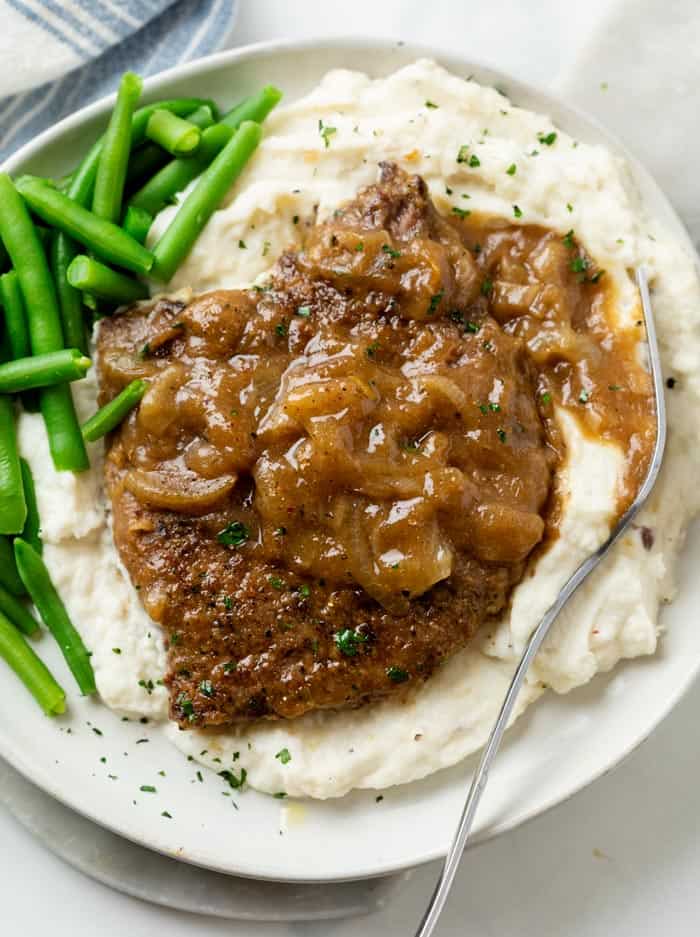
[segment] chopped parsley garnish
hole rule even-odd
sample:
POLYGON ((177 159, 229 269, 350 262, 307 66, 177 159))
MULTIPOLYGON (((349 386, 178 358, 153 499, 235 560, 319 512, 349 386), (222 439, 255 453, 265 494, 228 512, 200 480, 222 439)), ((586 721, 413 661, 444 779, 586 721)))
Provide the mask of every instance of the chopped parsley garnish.
POLYGON ((233 607, 233 601, 231 596, 226 595, 222 596, 222 602, 224 606, 227 610, 231 610, 233 607))
POLYGON ((218 773, 229 784, 232 789, 241 789, 245 783, 247 776, 247 772, 245 768, 241 768, 240 776, 237 776, 233 771, 226 769, 218 773))
POLYGON ((555 142, 557 138, 557 133, 552 131, 547 134, 541 133, 538 134, 537 138, 540 143, 548 146, 552 146, 555 142))
POLYGON ((498 438, 501 443, 505 443, 506 441, 507 435, 505 431, 501 428, 500 427, 497 431, 498 438))
POLYGON ((142 347, 138 353, 138 359, 144 359, 150 356, 151 352, 150 344, 147 341, 142 347))
POLYGON ((242 521, 233 521, 217 534, 217 538, 218 542, 226 546, 230 546, 235 548, 239 547, 249 539, 250 535, 249 529, 242 521))
POLYGON ((458 217, 463 219, 467 217, 471 214, 470 210, 466 210, 461 208, 457 206, 453 206, 451 210, 453 214, 457 215, 458 217))
POLYGON ((364 243, 361 241, 356 244, 354 249, 356 252, 360 252, 364 251, 364 243))
POLYGON ((277 528, 276 527, 275 532, 274 532, 276 536, 284 536, 287 532, 286 527, 282 526, 281 526, 277 528))
POLYGON ((573 207, 571 203, 567 203, 566 206, 568 212, 572 213, 573 211, 573 207))
POLYGON ((491 294, 493 287, 493 283, 489 278, 485 278, 481 285, 481 291, 482 295, 487 296, 491 294))
POLYGON ((613 384, 607 386, 610 391, 618 391, 623 389, 621 385, 613 384))
POLYGON ((311 589, 309 585, 305 583, 305 584, 300 585, 298 591, 300 596, 305 599, 310 597, 311 593, 311 589))
POLYGON ((274 576, 270 576, 269 579, 270 584, 275 590, 280 591, 285 587, 285 582, 281 578, 274 576))
POLYGON ((172 819, 172 815, 166 810, 161 813, 161 816, 165 818, 172 819))
POLYGON ((578 399, 580 403, 584 404, 589 401, 589 393, 584 388, 580 393, 578 399))
POLYGON ((292 757, 287 747, 285 747, 275 754, 275 758, 281 762, 281 764, 285 765, 291 761, 292 757))
POLYGON ((457 163, 464 163, 468 162, 469 158, 469 146, 465 144, 460 147, 456 159, 457 163))
POLYGON ((400 257, 401 255, 400 251, 396 250, 388 244, 383 244, 381 249, 383 253, 387 254, 391 257, 395 259, 400 257))
POLYGON ((430 100, 426 100, 425 103, 425 107, 432 109, 437 109, 438 105, 430 100))
POLYGON ((181 693, 177 699, 177 703, 185 716, 192 720, 195 718, 194 706, 191 700, 187 698, 185 694, 181 693))
POLYGON ((121 648, 117 647, 113 647, 112 650, 113 653, 119 655, 123 652, 122 651, 121 648))
POLYGON ((517 171, 517 166, 513 163, 506 169, 506 173, 511 176, 515 175, 517 171))
POLYGON ((275 330, 276 334, 281 337, 286 337, 287 333, 287 326, 284 322, 276 323, 275 330))
POLYGON ((521 218, 523 213, 519 206, 517 204, 513 205, 513 209, 514 217, 519 218, 521 218))
POLYGON ((446 185, 445 188, 446 194, 449 196, 453 194, 453 189, 446 185))
POLYGON ((276 799, 283 799, 287 797, 287 793, 282 791, 283 792, 277 792, 272 795, 276 799))
POLYGON ((386 674, 391 681, 395 683, 401 683, 406 682, 409 678, 408 672, 396 666, 392 665, 386 669, 386 674))
POLYGON ((347 628, 334 633, 334 642, 339 651, 346 657, 352 657, 356 656, 359 650, 359 645, 367 642, 367 637, 364 633, 354 629, 347 628))
POLYGON ((571 228, 562 239, 564 245, 569 249, 573 249, 575 245, 574 240, 574 232, 571 228))
POLYGON ((152 785, 141 785, 139 789, 141 792, 150 793, 157 793, 156 787, 152 785))
POLYGON ((543 405, 548 405, 552 401, 552 396, 550 392, 542 393, 540 398, 543 405))
POLYGON ((590 279, 590 283, 597 284, 606 271, 603 270, 598 270, 590 279))
POLYGON ((299 223, 299 215, 297 214, 295 214, 292 219, 293 224, 296 225, 299 223))
POLYGON ((142 679, 138 681, 138 685, 143 688, 147 691, 148 695, 151 695, 154 689, 154 684, 151 679, 147 680, 142 679))
POLYGON ((212 698, 214 694, 214 689, 212 684, 210 680, 202 680, 199 685, 199 689, 202 694, 208 698, 212 698))
POLYGON ((296 310, 296 315, 297 315, 303 318, 307 318, 311 315, 311 310, 310 306, 299 306, 296 310))
POLYGON ((585 257, 577 256, 570 261, 570 268, 572 272, 580 274, 584 273, 590 265, 590 263, 585 257))
POLYGON ((427 315, 433 315, 436 311, 444 295, 444 290, 440 290, 439 292, 431 296, 431 297, 427 311, 427 315))
POLYGON ((233 661, 228 661, 223 664, 223 669, 225 673, 229 673, 235 671, 237 668, 237 662, 233 661))
POLYGON ((318 124, 319 133, 324 142, 325 148, 329 148, 330 144, 330 138, 337 132, 337 128, 323 124, 323 122, 320 118, 318 124))
POLYGON ((468 164, 471 168, 478 168, 481 164, 480 160, 476 154, 472 154, 469 159, 468 164))
POLYGON ((240 239, 239 240, 238 245, 239 249, 246 249, 247 245, 245 244, 244 240, 240 239))
POLYGON ((369 358, 374 358, 380 347, 380 343, 378 341, 374 341, 366 348, 366 353, 369 358))
POLYGON ((271 242, 269 240, 265 240, 263 243, 262 254, 263 257, 267 255, 269 251, 271 246, 271 242))

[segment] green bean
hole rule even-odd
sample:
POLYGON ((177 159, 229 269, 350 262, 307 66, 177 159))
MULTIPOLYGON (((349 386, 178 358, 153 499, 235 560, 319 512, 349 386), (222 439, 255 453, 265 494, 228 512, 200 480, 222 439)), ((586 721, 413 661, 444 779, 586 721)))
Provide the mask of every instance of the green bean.
MULTIPOLYGON (((185 116, 203 105, 207 105, 215 109, 214 103, 204 99, 194 98, 183 98, 161 101, 141 108, 133 114, 131 129, 131 145, 132 149, 142 143, 145 138, 145 131, 148 120, 155 109, 165 109, 177 114, 185 116)), ((82 205, 86 206, 91 200, 96 173, 102 150, 104 138, 100 137, 92 146, 74 174, 67 193, 70 198, 82 205)))
POLYGON ((27 516, 21 536, 28 543, 39 553, 43 553, 43 544, 41 538, 41 526, 33 477, 30 466, 25 459, 20 458, 20 464, 25 500, 27 507, 27 516))
POLYGON ((77 473, 87 470, 89 466, 89 460, 82 441, 76 436, 75 427, 77 420, 70 388, 67 384, 59 384, 40 390, 40 408, 47 430, 51 455, 56 471, 70 471, 77 473))
POLYGON ((27 593, 17 570, 12 543, 11 539, 3 535, 0 535, 0 585, 4 586, 6 590, 16 596, 22 596, 27 593))
POLYGON ((187 116, 186 121, 191 124, 193 124, 201 130, 203 130, 215 123, 215 117, 213 109, 210 105, 204 104, 198 108, 187 116))
POLYGON ((139 273, 148 273, 153 265, 153 255, 115 224, 99 217, 54 188, 35 178, 25 177, 18 184, 18 190, 35 214, 66 233, 104 259, 139 273))
POLYGON ((0 365, 0 395, 19 393, 26 390, 75 381, 83 379, 92 362, 79 349, 61 349, 61 350, 14 360, 0 365))
MULTIPOLYGON (((5 332, 2 338, 7 339, 8 346, 5 357, 9 359, 29 356, 31 352, 29 335, 21 290, 16 272, 12 270, 0 277, 0 300, 4 306, 5 332)), ((22 395, 21 402, 25 412, 39 412, 39 399, 38 394, 30 392, 22 395)), ((0 362, 4 359, 0 351, 0 362)))
POLYGON ((0 534, 21 534, 27 515, 27 509, 23 490, 16 436, 14 406, 12 398, 0 394, 0 534))
MULTIPOLYGON (((272 86, 267 86, 224 115, 219 123, 204 129, 199 148, 193 157, 173 160, 167 164, 141 187, 130 199, 130 204, 143 208, 154 216, 164 207, 172 202, 176 194, 183 191, 203 171, 230 140, 233 130, 237 129, 241 122, 248 119, 261 123, 281 98, 281 92, 272 86)), ((193 122, 195 115, 190 115, 189 120, 193 122)))
MULTIPOLYGON (((63 348, 63 337, 55 289, 43 251, 24 203, 7 174, 0 173, 0 236, 11 258, 18 277, 26 311, 32 354, 39 354, 63 348)), ((40 396, 41 408, 48 435, 51 454, 55 467, 59 470, 83 471, 90 465, 80 432, 69 388, 63 384, 42 390, 40 396)))
POLYGON ((62 602, 51 580, 47 569, 40 555, 28 544, 19 537, 14 542, 15 557, 20 576, 28 592, 42 619, 55 638, 72 673, 82 693, 86 696, 96 692, 95 679, 88 652, 79 634, 74 627, 62 602))
POLYGON ((155 110, 149 119, 146 130, 147 137, 158 144, 174 156, 180 156, 192 154, 198 146, 201 138, 201 130, 193 124, 165 110, 155 110))
POLYGON ((202 174, 195 186, 180 207, 176 215, 154 248, 155 261, 152 275, 164 282, 169 281, 182 260, 186 257, 203 228, 222 200, 260 142, 262 131, 259 124, 252 122, 244 122, 224 148, 202 174))
POLYGON ((81 294, 68 283, 66 272, 78 250, 75 244, 64 232, 54 232, 50 250, 50 264, 56 288, 60 311, 64 343, 69 348, 77 348, 87 353, 87 339, 81 294))
POLYGON ((220 118, 219 122, 237 129, 244 121, 254 121, 261 124, 271 111, 282 98, 282 92, 274 86, 268 84, 257 93, 247 98, 220 118))
POLYGON ((43 710, 46 715, 53 716, 65 712, 65 693, 44 664, 24 638, 4 615, 0 612, 0 654, 21 680, 43 710))
POLYGON ((69 282, 75 287, 86 291, 96 297, 110 300, 118 304, 126 304, 148 297, 148 290, 145 285, 134 279, 116 271, 86 255, 77 255, 71 264, 68 271, 69 282))
POLYGON ((130 198, 130 206, 141 208, 154 215, 173 200, 177 193, 181 192, 198 176, 202 173, 233 136, 233 129, 220 123, 205 129, 197 152, 193 157, 171 160, 137 192, 130 198))
POLYGON ((100 409, 84 424, 82 429, 84 438, 88 441, 92 442, 102 437, 117 427, 131 410, 138 404, 148 387, 148 382, 143 380, 135 380, 128 385, 111 401, 100 409))
POLYGON ((25 604, 7 590, 4 586, 0 585, 0 612, 4 614, 11 622, 16 627, 25 634, 29 636, 34 635, 40 629, 40 625, 28 610, 25 604))
POLYGON ((121 79, 116 101, 103 140, 103 144, 96 173, 92 204, 93 212, 100 217, 112 222, 117 222, 120 218, 123 193, 131 144, 131 131, 133 115, 142 90, 142 80, 133 72, 125 72, 121 79))
POLYGON ((0 276, 0 299, 4 308, 5 325, 9 342, 10 354, 12 358, 27 357, 30 353, 30 343, 24 307, 18 278, 16 271, 12 270, 0 276))
POLYGON ((127 184, 132 187, 161 169, 170 159, 169 154, 155 144, 147 143, 132 151, 127 169, 127 184))
MULTIPOLYGON (((127 181, 133 188, 134 184, 149 178, 161 169, 166 163, 170 162, 170 155, 158 145, 149 143, 139 147, 131 154, 127 171, 127 181)), ((203 130, 214 123, 215 117, 211 105, 204 104, 187 115, 187 120, 203 130)))
POLYGON ((140 243, 144 243, 150 229, 153 219, 152 215, 149 212, 138 206, 130 204, 127 208, 122 224, 124 230, 140 243))

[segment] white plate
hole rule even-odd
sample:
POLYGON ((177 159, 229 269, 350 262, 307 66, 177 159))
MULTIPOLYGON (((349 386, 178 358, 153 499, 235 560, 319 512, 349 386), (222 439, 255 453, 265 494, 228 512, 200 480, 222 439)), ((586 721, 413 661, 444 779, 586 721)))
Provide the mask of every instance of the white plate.
MULTIPOLYGON (((350 879, 386 873, 433 859, 445 852, 467 783, 469 762, 423 781, 387 791, 379 804, 368 791, 334 801, 290 805, 248 790, 236 798, 236 811, 219 778, 205 771, 200 784, 195 767, 148 726, 124 722, 98 703, 70 695, 70 715, 54 721, 43 718, 6 668, 0 668, 0 695, 5 716, 0 723, 0 754, 44 790, 97 822, 147 847, 223 872, 278 880, 309 881, 350 879), (157 794, 140 792, 141 785, 155 785, 157 794)), ((700 666, 700 630, 696 625, 700 580, 691 570, 700 558, 700 529, 696 528, 685 552, 679 598, 662 615, 667 632, 655 657, 628 664, 565 697, 548 696, 525 715, 507 738, 477 820, 481 840, 524 822, 575 793, 615 765, 651 732, 691 684, 700 666)), ((220 54, 166 73, 146 83, 146 98, 182 95, 212 96, 225 106, 269 81, 282 87, 288 101, 308 91, 328 68, 346 66, 382 76, 422 55, 431 55, 457 74, 506 89, 515 103, 550 115, 564 129, 580 140, 601 141, 622 153, 620 145, 594 121, 544 93, 483 67, 434 50, 384 42, 340 40, 268 44, 220 54)), ((75 114, 20 151, 5 166, 11 171, 58 175, 71 169, 101 129, 111 98, 75 114)), ((645 205, 692 248, 682 225, 651 177, 629 157, 645 205)), ((42 640, 42 654, 67 687, 73 686, 50 639, 42 640)))

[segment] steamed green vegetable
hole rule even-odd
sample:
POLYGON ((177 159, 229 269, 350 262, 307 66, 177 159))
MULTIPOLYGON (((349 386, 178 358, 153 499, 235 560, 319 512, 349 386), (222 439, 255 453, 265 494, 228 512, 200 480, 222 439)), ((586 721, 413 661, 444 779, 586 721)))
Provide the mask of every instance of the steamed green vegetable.
POLYGON ((14 542, 15 559, 20 576, 28 592, 42 619, 54 637, 82 693, 87 696, 96 692, 95 679, 89 655, 78 632, 74 627, 57 592, 41 557, 32 547, 19 537, 14 542))
POLYGON ((85 439, 89 441, 95 441, 108 433, 119 425, 134 406, 140 401, 148 387, 148 382, 143 380, 134 380, 111 401, 95 413, 83 426, 83 434, 85 439))
POLYGON ((114 223, 99 217, 42 180, 35 177, 24 177, 17 182, 17 188, 34 213, 87 247, 103 259, 138 273, 148 273, 153 265, 153 255, 114 223))
POLYGON ((248 121, 242 123, 228 143, 199 178, 194 188, 184 201, 175 217, 154 248, 155 262, 153 266, 153 276, 164 282, 169 281, 180 264, 189 253, 194 243, 209 219, 220 203, 260 142, 262 131, 259 124, 248 121))
POLYGON ((65 709, 65 693, 44 664, 19 632, 2 612, 0 612, 0 655, 14 671, 47 715, 51 716, 63 713, 65 709))
MULTIPOLYGON (((120 218, 123 193, 131 147, 132 123, 135 108, 141 95, 142 83, 140 78, 132 72, 126 72, 121 79, 116 101, 104 137, 96 173, 92 205, 93 212, 100 217, 112 222, 117 222, 120 218)), ((159 113, 168 114, 175 120, 179 119, 165 109, 159 113)))
POLYGON ((72 262, 67 272, 69 283, 76 288, 86 291, 99 298, 108 299, 118 304, 124 304, 148 297, 148 291, 145 285, 134 279, 116 271, 86 255, 77 255, 72 262))
POLYGON ((20 466, 22 477, 25 500, 27 507, 27 516, 21 537, 41 554, 43 550, 43 545, 41 539, 41 524, 39 515, 33 476, 29 465, 25 459, 20 458, 20 466))
POLYGON ((61 349, 63 350, 17 359, 0 365, 0 394, 15 394, 26 390, 70 382, 83 379, 92 362, 79 349, 61 349))
POLYGON ((201 131, 196 125, 165 110, 155 110, 149 119, 146 129, 147 137, 158 144, 174 156, 181 156, 192 154, 198 147, 201 137, 201 131))
MULTIPOLYGON (((0 173, 0 238, 8 251, 18 278, 25 306, 32 354, 38 354, 60 350, 63 346, 63 335, 55 288, 48 267, 45 254, 23 200, 7 174, 0 173)), ((40 404, 49 440, 49 446, 55 467, 59 470, 83 471, 88 467, 88 461, 69 388, 65 385, 57 385, 40 391, 40 404)))

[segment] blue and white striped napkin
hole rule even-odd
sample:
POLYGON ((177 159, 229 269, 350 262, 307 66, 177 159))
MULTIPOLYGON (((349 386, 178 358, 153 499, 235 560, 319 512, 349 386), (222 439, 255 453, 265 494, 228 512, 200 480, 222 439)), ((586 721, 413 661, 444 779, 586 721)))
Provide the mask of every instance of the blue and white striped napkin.
POLYGON ((0 162, 25 142, 76 109, 114 90, 121 72, 131 69, 144 77, 211 52, 222 46, 231 32, 238 0, 0 0, 0 162))

